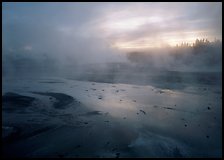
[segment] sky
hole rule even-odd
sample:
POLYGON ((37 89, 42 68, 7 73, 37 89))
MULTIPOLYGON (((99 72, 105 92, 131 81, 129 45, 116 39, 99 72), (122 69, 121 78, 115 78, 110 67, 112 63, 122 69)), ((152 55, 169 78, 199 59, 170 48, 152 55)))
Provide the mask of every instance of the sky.
POLYGON ((222 40, 222 6, 221 2, 178 2, 169 3, 163 2, 124 2, 120 3, 110 2, 55 2, 56 3, 48 2, 16 2, 3 2, 2 7, 2 34, 3 54, 15 54, 24 55, 29 54, 36 55, 45 54, 51 56, 58 56, 65 59, 93 62, 122 60, 125 58, 121 53, 132 50, 149 48, 153 48, 170 46, 174 46, 183 42, 193 43, 198 38, 206 38, 211 41, 216 38, 222 40))

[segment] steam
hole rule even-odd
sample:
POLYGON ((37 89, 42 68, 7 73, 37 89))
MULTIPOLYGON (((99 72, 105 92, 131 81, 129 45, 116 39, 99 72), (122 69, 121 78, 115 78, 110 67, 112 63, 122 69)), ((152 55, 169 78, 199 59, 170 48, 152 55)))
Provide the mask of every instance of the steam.
POLYGON ((189 39, 189 35, 193 35, 193 39, 203 37, 207 37, 210 41, 216 37, 221 39, 221 3, 132 3, 35 3, 3 3, 3 49, 3 76, 11 76, 15 77, 28 75, 33 76, 54 76, 73 77, 77 79, 86 79, 91 80, 93 79, 102 80, 91 74, 102 74, 104 78, 118 82, 122 79, 131 80, 131 75, 139 73, 143 75, 142 80, 149 72, 154 73, 159 70, 174 71, 221 71, 221 49, 222 51, 221 42, 215 42, 201 48, 183 47, 177 48, 168 46, 167 34, 169 39, 180 39, 184 41, 189 39), (138 46, 138 49, 131 48, 129 53, 113 44, 121 44, 123 43, 132 44, 128 47, 138 46), (161 44, 159 49, 148 49, 142 51, 141 46, 152 46, 156 44, 161 44), (129 25, 134 23, 135 27, 130 28, 129 25), (112 24, 117 24, 118 26, 114 28, 112 24), (211 12, 207 12, 208 8, 211 12), (167 13, 167 8, 170 8, 167 13))

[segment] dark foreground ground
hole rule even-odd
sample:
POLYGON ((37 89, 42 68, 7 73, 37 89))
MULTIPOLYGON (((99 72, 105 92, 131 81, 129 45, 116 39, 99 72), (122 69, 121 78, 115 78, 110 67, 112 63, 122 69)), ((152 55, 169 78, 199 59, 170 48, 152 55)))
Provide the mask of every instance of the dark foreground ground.
POLYGON ((148 80, 140 75, 135 78, 143 81, 136 81, 134 78, 123 77, 119 79, 107 78, 103 78, 105 75, 82 77, 79 80, 50 77, 32 78, 9 78, 3 77, 2 106, 2 125, 3 157, 115 157, 222 157, 222 99, 221 76, 216 74, 205 73, 201 76, 180 73, 170 74, 165 73, 158 76, 152 77, 148 75, 148 80), (129 79, 129 84, 125 84, 125 79, 129 79), (139 82, 141 85, 134 83, 139 82))

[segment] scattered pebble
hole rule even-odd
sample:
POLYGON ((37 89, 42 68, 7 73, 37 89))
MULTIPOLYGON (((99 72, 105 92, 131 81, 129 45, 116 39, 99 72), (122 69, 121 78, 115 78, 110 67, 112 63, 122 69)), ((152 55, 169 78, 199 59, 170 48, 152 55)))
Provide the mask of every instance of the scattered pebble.
POLYGON ((207 135, 206 138, 207 138, 211 137, 207 135))
POLYGON ((145 116, 146 112, 142 110, 141 110, 139 111, 142 112, 145 116))
POLYGON ((105 121, 103 122, 110 122, 107 120, 105 121))
POLYGON ((126 119, 126 117, 123 117, 123 119, 126 119))
POLYGON ((212 108, 209 107, 206 109, 210 110, 212 108))
POLYGON ((185 124, 185 127, 187 127, 187 124, 185 124))
POLYGON ((136 100, 133 100, 133 102, 136 102, 136 100))
POLYGON ((88 122, 84 122, 84 124, 88 124, 88 122))
POLYGON ((102 99, 102 96, 99 96, 98 99, 102 99))

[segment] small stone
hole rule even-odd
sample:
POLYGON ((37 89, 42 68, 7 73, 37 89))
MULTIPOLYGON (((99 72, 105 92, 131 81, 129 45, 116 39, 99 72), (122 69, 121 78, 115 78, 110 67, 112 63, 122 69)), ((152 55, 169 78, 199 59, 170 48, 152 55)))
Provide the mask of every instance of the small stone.
POLYGON ((116 158, 119 158, 120 154, 121 153, 116 153, 116 158))
POLYGON ((60 155, 62 154, 58 155, 58 157, 63 158, 64 156, 65 155, 60 155))
POLYGON ((82 145, 77 145, 76 148, 80 148, 81 146, 82 145))

